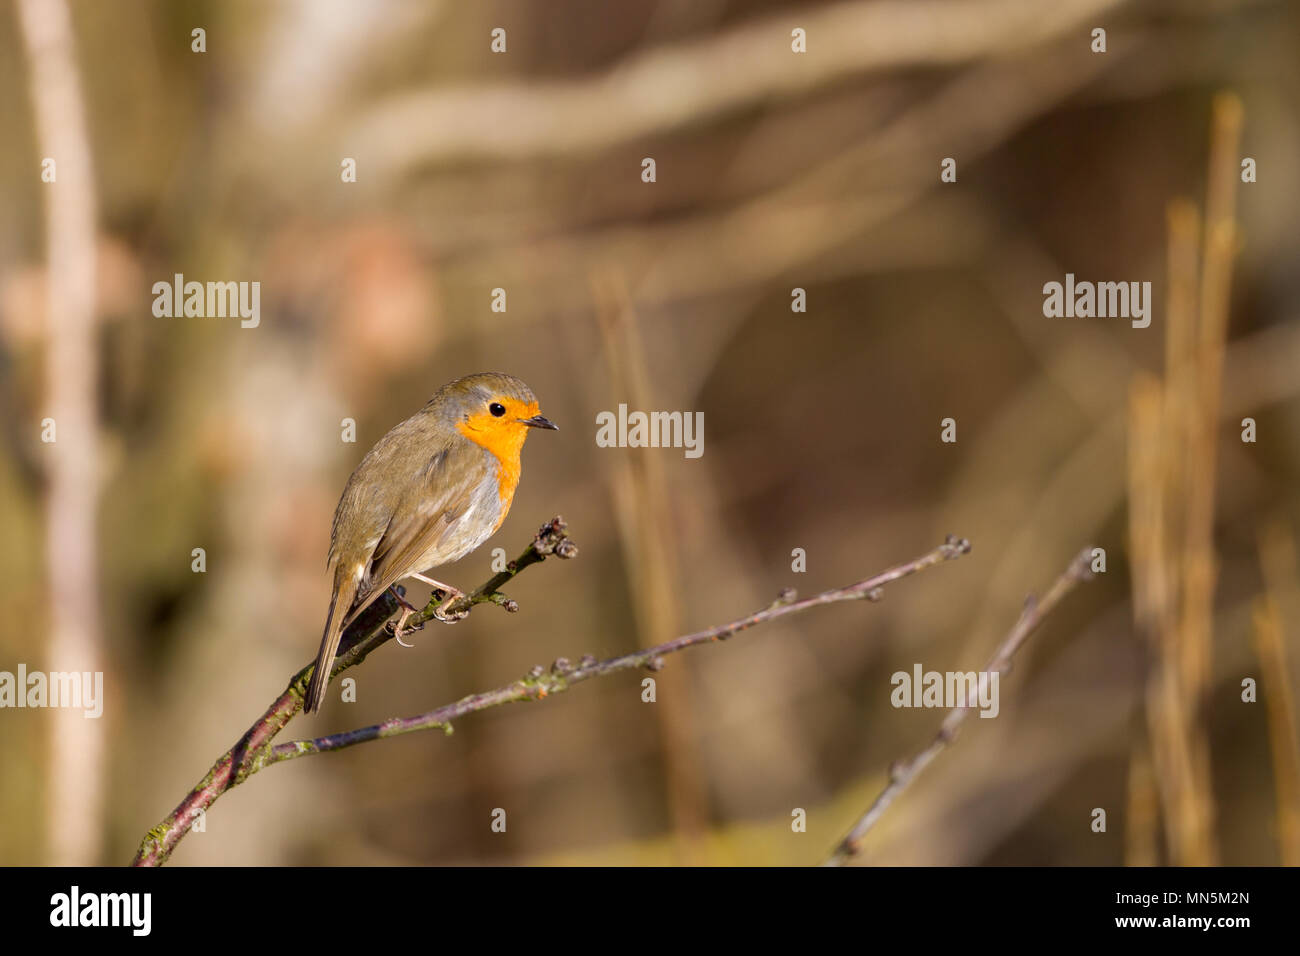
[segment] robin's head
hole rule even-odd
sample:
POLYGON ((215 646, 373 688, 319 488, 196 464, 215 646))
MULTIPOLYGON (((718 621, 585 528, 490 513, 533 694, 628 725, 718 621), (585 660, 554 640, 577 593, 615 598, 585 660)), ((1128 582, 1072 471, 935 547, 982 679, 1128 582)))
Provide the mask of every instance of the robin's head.
POLYGON ((437 409, 443 421, 454 426, 461 435, 492 452, 503 461, 516 461, 529 430, 533 428, 556 430, 557 426, 539 414, 538 401, 529 387, 519 379, 502 373, 478 373, 456 380, 442 387, 429 403, 429 407, 437 409))

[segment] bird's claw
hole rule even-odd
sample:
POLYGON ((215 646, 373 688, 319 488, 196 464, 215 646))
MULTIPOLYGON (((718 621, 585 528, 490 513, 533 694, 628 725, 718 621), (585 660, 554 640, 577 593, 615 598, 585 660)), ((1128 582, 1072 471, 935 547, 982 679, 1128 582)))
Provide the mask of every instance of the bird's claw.
POLYGON ((433 611, 434 617, 444 623, 456 623, 469 615, 469 607, 460 607, 453 613, 449 614, 445 613, 445 609, 466 596, 462 592, 456 591, 449 593, 443 592, 445 596, 439 605, 433 611))
POLYGON ((419 622, 408 628, 405 623, 411 616, 417 612, 416 608, 403 600, 401 596, 396 595, 403 612, 397 622, 390 621, 388 625, 395 638, 401 643, 401 638, 410 635, 423 628, 425 622, 419 622))
POLYGON ((388 628, 395 637, 402 637, 409 636, 424 628, 424 621, 407 627, 403 622, 395 622, 389 621, 388 628))

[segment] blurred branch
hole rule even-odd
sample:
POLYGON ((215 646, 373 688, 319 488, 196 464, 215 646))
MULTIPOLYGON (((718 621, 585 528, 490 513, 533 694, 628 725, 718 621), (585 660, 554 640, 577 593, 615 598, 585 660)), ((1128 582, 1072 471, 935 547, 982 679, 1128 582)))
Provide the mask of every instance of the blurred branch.
MULTIPOLYGON (((658 672, 665 656, 699 645, 727 639, 748 628, 822 605, 859 600, 879 601, 883 585, 969 553, 970 542, 949 535, 945 543, 919 557, 851 585, 829 590, 799 601, 788 588, 769 607, 750 615, 603 662, 586 655, 576 666, 564 658, 557 659, 548 673, 538 665, 524 678, 502 687, 470 696, 431 711, 408 718, 397 718, 352 731, 272 746, 271 739, 300 708, 311 666, 304 668, 272 707, 217 764, 170 816, 146 835, 132 865, 160 865, 193 824, 198 810, 208 807, 224 792, 266 766, 301 756, 343 749, 363 742, 437 728, 450 733, 452 720, 502 704, 541 700, 591 679, 642 667, 658 672)), ((576 553, 558 518, 545 528, 512 572, 501 573, 469 597, 474 604, 494 600, 484 592, 501 578, 507 579, 527 564, 542 560, 538 545, 552 549, 564 558, 576 553), (550 531, 559 536, 541 541, 550 531)), ((388 637, 370 637, 356 644, 363 656, 388 637)), ((412 620, 431 618, 437 603, 433 601, 412 620)), ((356 664, 351 651, 339 654, 344 667, 356 664)))
MULTIPOLYGON (((45 354, 48 416, 59 433, 47 445, 49 482, 46 509, 46 568, 51 629, 46 661, 51 669, 93 673, 103 670, 98 586, 96 526, 99 480, 96 396, 99 378, 94 325, 97 272, 94 174, 70 12, 64 0, 23 0, 16 6, 28 57, 36 142, 54 177, 41 187, 46 205, 47 286, 45 354)), ((85 865, 98 862, 102 829, 105 724, 65 709, 53 711, 48 770, 47 835, 51 862, 57 865, 85 865)))
MULTIPOLYGON (((587 308, 582 277, 594 263, 642 261, 649 246, 655 255, 632 285, 631 294, 640 307, 658 307, 758 287, 795 268, 805 277, 833 278, 904 261, 930 260, 935 256, 975 258, 973 249, 961 246, 980 226, 969 222, 919 229, 915 204, 941 187, 937 175, 916 157, 953 155, 972 165, 1031 123, 1142 51, 1140 43, 1113 35, 1109 53, 1101 57, 1067 39, 1010 59, 981 61, 964 68, 899 113, 866 125, 852 143, 796 173, 772 172, 773 180, 753 197, 715 207, 716 193, 700 197, 705 212, 643 223, 628 206, 630 222, 579 223, 539 241, 536 228, 519 229, 517 210, 482 250, 464 248, 458 231, 445 235, 457 253, 446 262, 449 280, 464 285, 527 283, 556 310, 587 308)), ((773 111, 766 123, 782 128, 794 121, 790 111, 773 111)), ((925 220, 958 214, 948 197, 925 220)))
POLYGON ((1263 570, 1265 593, 1256 600, 1252 612, 1252 641, 1260 667, 1261 695, 1264 699, 1276 797, 1277 833, 1280 861, 1283 866, 1300 866, 1300 736, 1297 732, 1296 709, 1290 678, 1291 671, 1287 653, 1287 629, 1296 626, 1294 612, 1297 575, 1295 539, 1281 519, 1264 526, 1259 535, 1260 562, 1263 570))
POLYGON ((602 75, 548 83, 532 78, 488 88, 439 89, 397 96, 364 113, 345 133, 346 142, 366 143, 384 173, 397 174, 414 166, 466 158, 521 159, 568 154, 654 136, 773 101, 790 98, 875 70, 923 65, 946 66, 1023 49, 1078 30, 1081 46, 1087 39, 1083 29, 1123 0, 1061 0, 1047 5, 1035 0, 860 0, 780 12, 736 27, 714 38, 684 41, 630 57, 602 75), (791 52, 791 30, 806 30, 808 53, 791 52))
POLYGON ((1145 737, 1140 733, 1135 735, 1130 749, 1126 799, 1126 817, 1124 823, 1124 865, 1130 867, 1158 865, 1159 795, 1153 766, 1145 737))
MULTIPOLYGON (((132 866, 156 866, 164 863, 198 818, 225 792, 243 782, 254 772, 283 757, 272 758, 272 740, 302 708, 306 689, 314 668, 314 661, 295 674, 282 694, 218 761, 165 820, 147 832, 132 862, 132 866)), ((444 614, 460 619, 476 604, 492 603, 514 612, 518 607, 498 590, 526 568, 552 555, 566 559, 577 555, 577 547, 567 536, 565 523, 558 515, 541 528, 521 556, 472 592, 448 604, 444 614)), ((369 653, 393 637, 393 631, 385 625, 399 605, 387 591, 344 632, 330 677, 361 663, 369 653)), ((409 618, 406 629, 418 628, 432 618, 443 599, 442 592, 435 590, 426 606, 409 618)))
MULTIPOLYGON (((925 749, 908 759, 894 764, 890 769, 890 781, 832 853, 825 865, 843 865, 860 852, 865 837, 895 799, 955 738, 958 730, 976 706, 955 706, 945 718, 936 737, 925 749)), ((1055 582, 1041 601, 1030 595, 1016 625, 981 673, 1004 676, 1010 671, 1014 656, 1027 639, 1061 600, 1079 583, 1092 577, 1090 566, 1092 548, 1082 550, 1055 582)))
POLYGON ((1131 388, 1129 427, 1130 536, 1133 549, 1134 618, 1147 643, 1149 660, 1146 713, 1170 859, 1176 865, 1214 865, 1218 858, 1206 703, 1212 674, 1214 601, 1218 561, 1214 538, 1219 426, 1223 411, 1223 384, 1232 268, 1238 240, 1235 199, 1243 108, 1235 94, 1220 94, 1214 99, 1204 224, 1191 201, 1179 200, 1170 205, 1168 253, 1170 295, 1166 328, 1166 365, 1164 382, 1144 374, 1131 388))
MULTIPOLYGON (((613 474, 612 487, 618 520, 618 533, 637 625, 637 646, 652 645, 669 639, 681 630, 679 601, 664 601, 661 595, 681 593, 680 536, 676 534, 671 499, 662 456, 642 455, 623 458, 613 474)), ((689 669, 684 665, 659 697, 659 705, 652 709, 661 737, 667 801, 679 864, 698 865, 702 839, 707 829, 707 787, 697 737, 692 728, 693 697, 689 669)), ((590 281, 612 396, 617 394, 633 408, 677 407, 656 402, 670 397, 662 391, 671 379, 650 374, 638 318, 622 270, 592 273, 590 281)))

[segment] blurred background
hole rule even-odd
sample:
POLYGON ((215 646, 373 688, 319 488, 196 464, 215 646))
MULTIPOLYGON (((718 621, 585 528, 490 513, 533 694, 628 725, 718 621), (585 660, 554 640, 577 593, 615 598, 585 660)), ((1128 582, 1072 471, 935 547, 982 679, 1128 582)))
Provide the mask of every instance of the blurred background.
POLYGON ((562 430, 529 441, 514 510, 489 545, 438 575, 466 589, 487 579, 493 547, 514 558, 551 515, 563 514, 581 555, 531 569, 508 589, 518 615, 483 606, 456 626, 428 625, 406 650, 390 642, 357 669, 358 699, 289 725, 281 740, 351 729, 504 684, 558 657, 613 656, 765 607, 784 586, 812 595, 926 552, 951 532, 971 539, 972 554, 886 588, 884 601, 820 608, 669 659, 650 705, 634 672, 589 682, 543 704, 492 709, 455 726, 271 767, 223 796, 171 864, 810 864, 822 860, 886 782, 889 765, 932 740, 943 712, 890 707, 894 671, 980 669, 1015 622, 1028 592, 1042 593, 1084 545, 1105 548, 1107 569, 1058 607, 1003 681, 999 719, 975 720, 870 832, 861 860, 893 864, 1300 863, 1300 793, 1294 708, 1300 610, 1295 554, 1300 472, 1300 6, 1286 0, 930 0, 826 3, 719 0, 185 3, 4 0, 0 26, 0 670, 104 670, 105 713, 0 710, 0 862, 120 864, 314 655, 325 615, 330 517, 347 476, 373 442, 453 377, 490 368, 524 378, 562 430), (1151 281, 1153 323, 1043 317, 1043 285, 1070 272, 1082 280, 1151 281), (596 414, 629 407, 704 412, 704 453, 596 447, 596 414), (186 280, 261 282, 261 320, 155 317, 152 285, 186 280), (491 832, 493 808, 507 809, 508 832, 491 832), (1258 182, 1241 183, 1242 158, 1255 159, 1258 182), (942 159, 956 159, 956 183, 940 182, 942 159), (42 158, 57 158, 57 181, 42 182, 42 158))

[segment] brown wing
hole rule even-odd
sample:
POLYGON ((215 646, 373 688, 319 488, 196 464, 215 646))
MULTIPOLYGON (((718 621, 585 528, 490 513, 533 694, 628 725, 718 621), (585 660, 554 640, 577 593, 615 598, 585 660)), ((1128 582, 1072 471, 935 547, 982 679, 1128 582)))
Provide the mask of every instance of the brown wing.
POLYGON ((344 628, 381 593, 407 575, 427 569, 421 562, 429 552, 447 546, 456 529, 458 521, 469 508, 476 485, 482 478, 482 450, 468 442, 456 442, 433 457, 408 489, 374 549, 351 610, 344 624, 344 628))

